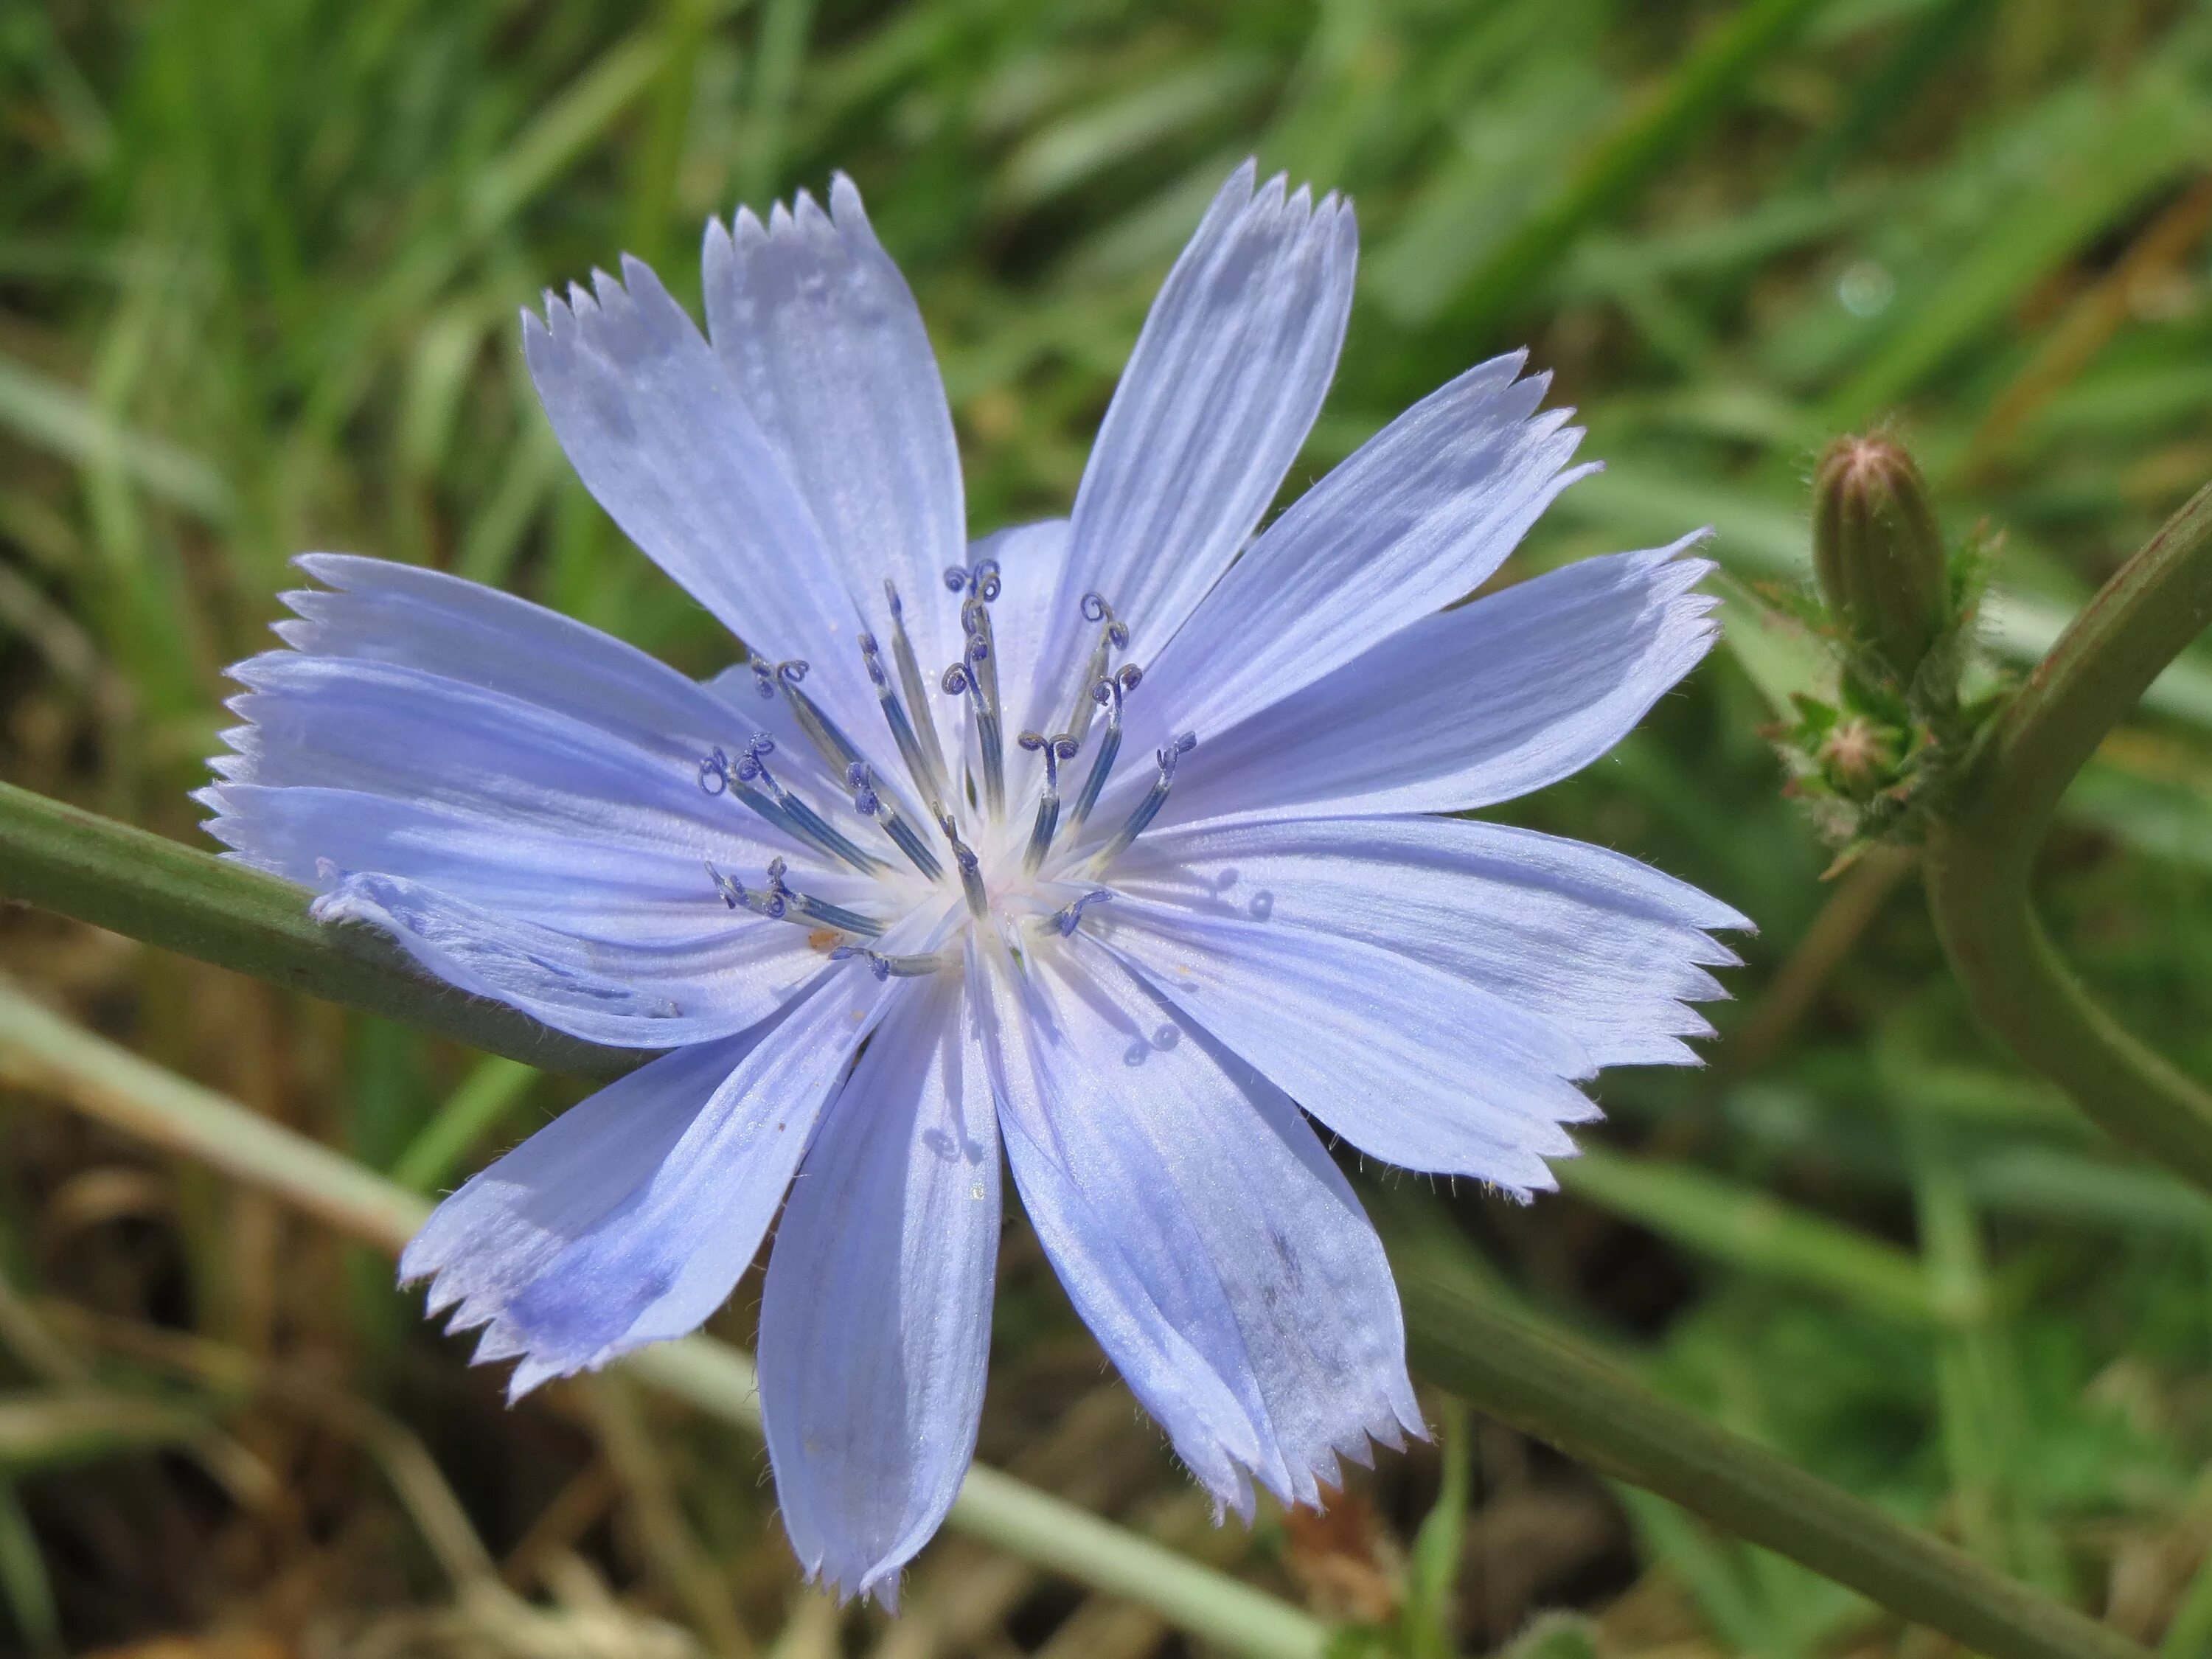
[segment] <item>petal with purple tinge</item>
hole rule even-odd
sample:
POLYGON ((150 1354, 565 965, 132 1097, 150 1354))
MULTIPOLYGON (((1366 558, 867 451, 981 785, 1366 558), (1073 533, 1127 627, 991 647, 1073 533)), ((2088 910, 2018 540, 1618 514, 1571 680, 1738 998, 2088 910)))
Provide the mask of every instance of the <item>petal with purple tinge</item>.
MULTIPOLYGON (((1573 774, 1607 752, 1706 653, 1717 635, 1711 597, 1694 591, 1711 562, 1680 556, 1695 536, 1667 548, 1583 560, 1403 629, 1344 666, 1224 732, 1202 733, 1199 750, 1179 770, 1161 824, 1266 816, 1369 815, 1468 809, 1516 798, 1573 774)), ((1148 780, 1121 779, 1097 820, 1109 824, 1148 780)))
POLYGON ((957 988, 939 975, 890 1012, 825 1116, 777 1231, 763 1295, 758 1348, 763 1416, 785 1524, 803 1565, 843 1595, 868 1595, 894 1605, 899 1571, 942 1523, 972 1458, 984 1386, 1000 1219, 998 1134, 985 1071, 959 1012, 957 988))
POLYGON ((1750 930, 1751 922, 1728 906, 1627 856, 1580 842, 1479 821, 1425 817, 1267 820, 1149 832, 1113 869, 1116 890, 1194 912, 1356 939, 1440 968, 1574 1034, 1595 1066, 1697 1063, 1683 1037, 1710 1035, 1710 1028, 1689 1005, 1726 994, 1706 968, 1734 963, 1735 954, 1710 937, 1717 930, 1750 930))
MULTIPOLYGON (((966 532, 960 461, 943 385, 921 315, 904 279, 876 238, 854 183, 841 173, 833 179, 827 212, 803 191, 788 210, 779 204, 765 222, 741 208, 729 229, 710 222, 703 246, 703 283, 709 335, 730 379, 812 512, 828 556, 864 615, 889 626, 882 582, 896 582, 917 653, 932 670, 954 659, 962 647, 956 608, 945 601, 942 573, 964 561, 966 532)), ((843 676, 858 668, 856 659, 821 665, 843 676)))
MULTIPOLYGON (((1288 195, 1281 175, 1255 189, 1255 167, 1248 161, 1224 184, 1160 290, 1112 399, 1076 495, 1066 572, 1052 607, 1051 631, 1039 639, 1040 682, 1050 700, 1062 697, 1091 649, 1096 626, 1081 620, 1081 599, 1100 592, 1134 631, 1136 651, 1149 659, 1184 621, 1248 539, 1304 443, 1332 379, 1352 295, 1358 235, 1351 205, 1332 194, 1314 204, 1305 186, 1288 195)), ((1055 710, 1042 700, 1013 710, 1034 728, 1048 731, 1055 710)))
POLYGON ((229 673, 248 689, 228 703, 246 724, 223 733, 233 751, 210 763, 222 783, 347 790, 447 808, 529 833, 575 836, 608 845, 681 852, 696 859, 743 857, 749 848, 781 842, 799 858, 800 847, 729 799, 702 792, 697 762, 639 747, 600 726, 535 703, 403 665, 276 651, 237 664, 229 673))
MULTIPOLYGON (((749 919, 734 916, 718 896, 702 857, 687 848, 641 847, 575 833, 553 833, 451 806, 349 789, 230 783, 209 787, 195 797, 218 814, 205 825, 242 862, 319 891, 364 871, 422 883, 467 904, 584 939, 632 946, 685 945, 710 951, 749 919)), ((761 869, 785 847, 732 834, 716 857, 717 866, 741 872, 761 869)), ((834 902, 860 884, 852 878, 811 869, 793 880, 834 902)))
POLYGON ((1315 1504, 1341 1479, 1340 1458, 1368 1462, 1370 1437, 1394 1446, 1423 1428, 1405 1368, 1402 1323, 1387 1258, 1348 1185, 1293 1103, 1104 953, 1090 949, 1022 979, 998 973, 987 1022, 1001 1070, 1000 1106, 1010 1164, 1026 1211, 1072 1298, 1124 1377, 1218 1504, 1250 1516, 1255 1478, 1285 1503, 1315 1504))
POLYGON ((390 662, 507 696, 589 725, 688 770, 715 744, 741 747, 751 729, 732 720, 730 708, 678 672, 622 640, 520 598, 447 574, 385 560, 335 554, 307 554, 294 562, 327 587, 296 590, 280 596, 296 616, 274 626, 285 642, 305 655, 390 662))
POLYGON ((1150 681, 1131 739, 1149 750, 1167 735, 1167 726, 1218 733, 1332 672, 1394 634, 1472 592, 1492 575, 1557 495, 1594 467, 1568 467, 1581 435, 1561 411, 1537 412, 1550 377, 1516 378, 1526 356, 1519 352, 1478 365, 1420 401, 1300 497, 1257 540, 1146 666, 1150 681))
POLYGON ((1544 1159, 1573 1152, 1563 1125, 1595 1117, 1597 1110, 1573 1085, 1595 1069, 1570 1030, 1444 970, 1356 939, 1276 927, 1259 921, 1199 914, 1183 906, 1120 896, 1091 912, 1085 927, 1163 996, 1325 1125, 1365 1152, 1408 1170, 1472 1176, 1520 1195, 1556 1185, 1544 1159))
POLYGON ((394 876, 370 872, 344 876, 313 902, 309 914, 325 924, 358 923, 382 931, 433 975, 460 988, 514 1006, 548 1024, 587 1041, 623 1047, 668 1048, 726 1036, 744 1030, 799 994, 825 963, 804 930, 782 921, 744 917, 695 939, 635 945, 584 939, 460 901, 434 887, 394 876))
MULTIPOLYGON (((821 531, 784 462, 750 412, 708 342, 646 265, 625 258, 622 282, 599 272, 591 292, 574 285, 566 301, 548 295, 544 319, 524 313, 524 350, 538 395, 563 449, 586 488, 636 544, 760 656, 842 665, 857 660, 858 611, 823 546, 821 531)), ((875 714, 860 675, 823 675, 817 697, 851 731, 875 714)))
POLYGON ((797 1167, 823 1102, 866 1030, 879 992, 866 975, 842 974, 778 1017, 735 1037, 684 1048, 620 1079, 560 1116, 446 1199, 401 1257, 402 1282, 431 1279, 430 1311, 451 1310, 450 1329, 484 1328, 478 1359, 520 1358, 509 1392, 517 1395, 549 1377, 600 1366, 622 1352, 693 1330, 725 1299, 753 1257, 797 1167))

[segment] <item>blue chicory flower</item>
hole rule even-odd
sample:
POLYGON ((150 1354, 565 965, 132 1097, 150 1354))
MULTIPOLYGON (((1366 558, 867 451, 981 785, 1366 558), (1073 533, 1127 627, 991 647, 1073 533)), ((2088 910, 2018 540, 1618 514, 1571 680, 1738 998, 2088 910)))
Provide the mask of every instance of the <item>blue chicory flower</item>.
POLYGON ((983 1389, 1005 1164, 1073 1303, 1200 1482, 1246 1516, 1255 1488, 1312 1504, 1345 1459, 1421 1432, 1392 1279, 1376 1236, 1306 1115, 1364 1153, 1412 1170, 1473 1176, 1525 1199, 1596 1110, 1575 1085, 1608 1064, 1686 1062, 1735 911, 1623 855, 1449 814, 1525 794, 1596 759, 1705 653, 1715 634, 1689 544, 1586 560, 1458 608, 1568 483, 1578 437, 1514 355, 1467 371, 1406 413, 1253 538, 1332 379, 1352 289, 1356 235, 1349 204, 1255 181, 1249 162, 1219 192, 1157 299, 1066 519, 968 541, 954 428, 920 315, 850 184, 706 234, 706 338, 641 263, 524 316, 527 363, 568 458, 617 523, 750 648, 748 661, 703 687, 607 635, 500 592, 420 568, 318 553, 277 650, 245 662, 208 827, 242 860, 316 889, 315 915, 383 929, 434 975, 586 1039, 670 1051, 564 1114, 445 1200, 402 1259, 484 1360, 514 1358, 512 1394, 697 1328, 731 1292, 781 1208, 759 1317, 761 1405, 784 1520, 804 1565, 842 1591, 895 1598, 898 1571, 939 1526, 971 1457, 983 1389))

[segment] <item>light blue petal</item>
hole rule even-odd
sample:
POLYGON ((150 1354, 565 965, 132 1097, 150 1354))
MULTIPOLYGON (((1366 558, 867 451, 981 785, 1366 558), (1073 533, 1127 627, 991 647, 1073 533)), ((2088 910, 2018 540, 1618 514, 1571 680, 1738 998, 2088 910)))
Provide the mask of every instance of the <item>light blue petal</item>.
POLYGON ((452 1309, 449 1329, 485 1328, 477 1359, 518 1358, 510 1398, 552 1376, 598 1368, 623 1352, 690 1332, 723 1302, 755 1255, 796 1168, 823 1102, 861 1036, 880 992, 865 974, 839 974, 785 1013, 736 1037, 684 1048, 628 1076, 573 1108, 471 1180, 441 1205, 401 1256, 402 1282, 431 1279, 430 1312, 452 1309))
POLYGON ((958 989, 940 975, 890 1010, 824 1118, 779 1226, 765 1285, 758 1344, 763 1417, 784 1521, 801 1563, 842 1595, 869 1595, 893 1606, 900 1571, 942 1523, 972 1457, 983 1392, 1000 1210, 997 1129, 984 1067, 958 1014, 958 989))
MULTIPOLYGON (((635 945, 714 944, 746 921, 724 907, 698 858, 685 849, 649 848, 537 831, 516 823, 443 806, 354 791, 312 787, 225 784, 202 790, 197 797, 219 814, 207 825, 239 860, 319 891, 332 887, 348 873, 369 871, 426 883, 463 902, 582 939, 635 945)), ((732 840, 726 866, 740 872, 762 867, 776 848, 732 840)), ((819 896, 842 902, 847 895, 834 884, 819 896)))
POLYGON ((594 725, 550 708, 400 665, 278 651, 237 665, 230 673, 250 689, 229 704, 248 724, 224 733, 234 752, 211 763, 223 782, 342 789, 439 806, 521 830, 744 864, 770 847, 803 862, 801 848, 726 796, 711 797, 700 788, 697 763, 672 750, 656 754, 594 725))
POLYGON ((1338 669, 1400 630, 1470 592, 1489 578, 1559 493, 1595 467, 1567 468, 1582 434, 1564 425, 1567 411, 1537 412, 1550 376, 1516 379, 1527 355, 1516 352, 1472 368, 1408 410, 1294 502, 1258 539, 1146 666, 1147 684, 1137 702, 1130 740, 1147 754, 1175 730, 1218 733, 1338 669))
MULTIPOLYGON (((1056 732, 1066 729, 1063 720, 1072 708, 1075 685, 1073 672, 1065 685, 1046 687, 1042 682, 1043 665, 1038 646, 1047 638, 1067 556, 1069 521, 1060 518, 1003 529, 973 543, 969 561, 992 560, 1000 565, 1002 592, 992 608, 995 635, 1008 647, 1000 653, 1000 673, 1002 698, 1010 709, 1020 710, 1043 702, 1050 706, 1050 716, 1039 729, 1056 732)), ((1015 776, 1035 769, 1021 768, 1015 776)))
POLYGON ((569 1243, 599 1224, 650 1179, 752 1044, 751 1032, 740 1036, 681 1048, 628 1074, 565 1111, 468 1181, 438 1206, 400 1255, 399 1277, 403 1285, 434 1279, 426 1304, 432 1316, 451 1310, 447 1324, 459 1332, 491 1324, 569 1243))
MULTIPOLYGON (((626 534, 757 653, 773 660, 799 658, 842 668, 857 661, 858 617, 803 496, 703 337, 647 266, 625 258, 623 283, 596 272, 593 294, 572 286, 567 304, 548 295, 545 320, 524 313, 525 356, 550 421, 579 477, 626 534)), ((875 713, 863 674, 825 672, 810 690, 848 731, 875 713)))
POLYGON ((1750 928, 1741 915, 1694 889, 1614 852, 1534 832, 1462 819, 1421 817, 1275 821, 1150 832, 1112 870, 1117 891, 1210 915, 1355 939, 1437 967, 1573 1034, 1595 1065, 1698 1063, 1682 1037, 1710 1035, 1710 1026, 1687 1005, 1726 994, 1705 967, 1734 963, 1735 956, 1709 936, 1713 930, 1750 928))
POLYGON ((456 899, 431 886, 394 876, 363 873, 344 876, 313 902, 309 914, 325 924, 362 923, 387 933, 427 970, 451 984, 514 1006, 557 1029, 587 1040, 617 1046, 670 1048, 726 1036, 751 1025, 799 993, 826 962, 805 930, 784 921, 733 918, 725 933, 665 944, 636 945, 583 939, 456 899))
POLYGON ((1185 907, 1121 896, 1090 912, 1084 926, 1163 996, 1327 1126, 1365 1152, 1407 1170, 1473 1176, 1520 1196, 1556 1185, 1543 1159, 1572 1152, 1563 1124, 1593 1119, 1598 1111, 1572 1085, 1595 1069, 1571 1032, 1458 976, 1369 943, 1249 918, 1200 915, 1185 907))
POLYGON ((1145 1280, 1147 1268, 1164 1281, 1173 1278, 1177 1263, 1146 1247, 1163 1240, 1120 1239, 1074 1170, 1061 1131, 1084 1142, 1084 1126, 1061 1123, 1057 1115, 1071 1091, 1054 1072, 1077 1063, 1058 1054, 1070 1041, 1055 1023, 1051 994, 1040 981, 1017 986, 1013 975, 994 970, 979 974, 969 997, 984 1029, 1002 1129, 1024 1207, 1076 1308, 1146 1408, 1167 1430, 1192 1474, 1222 1504, 1249 1516, 1253 1472, 1279 1486, 1286 1473, 1273 1438, 1210 1358, 1178 1327, 1174 1314, 1188 1320, 1196 1297, 1219 1328, 1233 1328, 1233 1318, 1196 1260, 1182 1294, 1165 1296, 1145 1280))
POLYGON ((361 659, 404 665, 521 701, 599 729, 684 771, 717 745, 736 752, 757 727, 748 708, 732 710, 676 670, 604 632, 501 591, 445 574, 389 561, 335 554, 308 554, 295 562, 331 591, 303 588, 281 596, 297 617, 277 623, 275 629, 293 648, 309 655, 361 659))
POLYGON ((1067 570, 1053 606, 1052 631, 1040 639, 1045 697, 1022 709, 1027 726, 1045 731, 1091 648, 1097 626, 1079 617, 1084 594, 1099 592, 1132 626, 1136 657, 1147 661, 1183 622, 1250 535, 1304 442, 1333 376, 1352 292, 1358 234, 1350 205, 1332 194, 1314 205, 1304 186, 1286 199, 1281 176, 1254 191, 1255 166, 1248 161, 1224 185, 1159 293, 1111 402, 1076 497, 1067 570))
POLYGON ((665 1048, 736 1032, 764 1018, 823 963, 803 929, 727 909, 707 864, 747 876, 789 850, 796 884, 834 903, 874 897, 864 879, 825 869, 729 799, 706 797, 680 750, 641 748, 609 727, 396 662, 276 652, 240 665, 233 673, 253 689, 232 703, 251 723, 228 734, 236 752, 214 763, 225 780, 198 795, 217 815, 206 826, 242 860, 323 893, 317 915, 383 929, 434 974, 593 1041, 665 1048))
MULTIPOLYGON (((908 625, 921 661, 932 674, 957 658, 962 646, 957 609, 941 579, 968 551, 960 460, 941 379, 919 310, 901 274, 876 239, 854 185, 841 173, 833 179, 828 214, 802 191, 789 211, 778 204, 766 224, 741 208, 730 230, 711 222, 702 251, 706 312, 714 348, 745 404, 811 508, 830 558, 859 608, 883 632, 890 622, 881 585, 895 580, 905 603, 908 625)), ((856 655, 818 665, 849 678, 861 667, 856 655)))
POLYGON ((1250 1516, 1254 1477, 1286 1503, 1321 1504, 1322 1486, 1341 1483, 1340 1456, 1366 1462, 1370 1437, 1393 1446, 1423 1429, 1406 1370, 1401 1318, 1386 1256, 1350 1188, 1291 1102, 1088 944, 1079 959, 1036 967, 1022 995, 1010 973, 997 974, 988 1028, 1003 1066, 1000 1109, 1010 1163, 1027 1212, 1073 1301, 1140 1401, 1170 1434, 1178 1454, 1221 1504, 1250 1516))
MULTIPOLYGON (((1712 564, 1678 556, 1696 537, 1663 549, 1583 560, 1408 627, 1340 669, 1224 733, 1200 732, 1199 749, 1182 763, 1161 823, 1260 816, 1368 815, 1465 809, 1510 799, 1571 775, 1609 750, 1704 655, 1717 635, 1710 597, 1692 591, 1712 564)), ((1151 780, 1117 776, 1116 794, 1092 820, 1109 827, 1151 780)))

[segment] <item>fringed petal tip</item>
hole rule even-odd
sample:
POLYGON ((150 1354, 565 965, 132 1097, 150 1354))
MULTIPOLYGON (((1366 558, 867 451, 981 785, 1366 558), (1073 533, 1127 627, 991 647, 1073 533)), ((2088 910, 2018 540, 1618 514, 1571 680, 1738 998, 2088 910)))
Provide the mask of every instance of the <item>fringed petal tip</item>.
POLYGON ((842 1571, 830 1567, 821 1559, 800 1561, 805 1581, 835 1598, 840 1607, 848 1607, 855 1599, 873 1602, 887 1614, 897 1614, 904 1570, 919 1547, 919 1543, 905 1552, 863 1566, 850 1567, 842 1571))
POLYGON ((1349 217, 1352 205, 1350 197, 1331 189, 1316 200, 1310 181, 1301 181, 1293 188, 1287 171, 1278 171, 1261 179, 1257 156, 1248 156, 1232 173, 1216 194, 1215 209, 1240 210, 1263 198, 1274 210, 1287 211, 1300 218, 1328 219, 1340 213, 1349 217))
POLYGON ((396 1283, 402 1291, 422 1285, 424 1319, 441 1321, 443 1334, 457 1337, 478 1333, 468 1363, 474 1366, 520 1360, 503 1390, 509 1407, 545 1382, 585 1368, 575 1365, 559 1367, 532 1355, 530 1337, 507 1313, 512 1288, 481 1267, 472 1273, 464 1260, 455 1261, 455 1240, 428 1227, 411 1239, 400 1255, 396 1283))
MULTIPOLYGON (((1564 1146, 1547 1148, 1541 1159, 1530 1159, 1531 1167, 1520 1172, 1517 1179, 1482 1179, 1480 1185, 1486 1195, 1504 1200, 1522 1208, 1532 1207, 1538 1194, 1553 1194, 1559 1191, 1559 1178, 1544 1159, 1562 1160, 1578 1157, 1581 1150, 1570 1140, 1564 1146)), ((1593 1119, 1601 1115, 1594 1109, 1593 1119)))
POLYGON ((1295 1465, 1281 1465, 1269 1471, 1225 1454, 1211 1477, 1190 1460, 1185 1449, 1176 1448, 1178 1459, 1212 1501, 1213 1524, 1222 1527, 1232 1514, 1248 1528, 1256 1520, 1258 1491, 1263 1488, 1284 1507, 1323 1511, 1344 1486, 1346 1464, 1372 1469, 1376 1449, 1401 1454, 1409 1438, 1425 1442, 1432 1437, 1407 1382, 1401 1378, 1392 1389, 1392 1397, 1368 1401, 1360 1419, 1295 1465))
POLYGON ((396 1284, 403 1291, 426 1285, 423 1311, 426 1320, 445 1316, 441 1327, 444 1334, 459 1337, 473 1330, 479 1333, 468 1362, 471 1367, 518 1361, 502 1389, 505 1402, 510 1408, 545 1382, 600 1367, 605 1361, 560 1364, 532 1352, 531 1340, 517 1322, 507 1316, 504 1299, 495 1286, 471 1281, 465 1273, 452 1270, 445 1262, 425 1260, 419 1249, 423 1241, 420 1234, 403 1253, 396 1284))
POLYGON ((441 1328, 446 1335, 459 1337, 478 1333, 468 1362, 473 1367, 516 1362, 502 1389, 505 1402, 510 1407, 547 1382, 599 1370, 641 1343, 621 1340, 580 1348, 573 1335, 556 1328, 542 1333, 532 1324, 527 1285, 519 1293, 495 1273, 471 1272, 465 1262, 450 1264, 418 1249, 425 1241, 420 1234, 402 1255, 398 1283, 402 1290, 425 1284, 424 1310, 426 1320, 445 1316, 441 1328))

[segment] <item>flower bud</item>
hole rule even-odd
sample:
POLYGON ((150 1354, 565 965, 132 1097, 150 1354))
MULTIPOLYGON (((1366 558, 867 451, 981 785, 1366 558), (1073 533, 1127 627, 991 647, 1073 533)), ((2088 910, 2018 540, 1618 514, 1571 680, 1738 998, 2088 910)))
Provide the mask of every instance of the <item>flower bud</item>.
POLYGON ((1886 436, 1875 435, 1839 438, 1826 449, 1815 470, 1814 541, 1817 580, 1826 605, 1856 643, 1875 653, 1898 682, 1908 684, 1932 646, 1951 623, 1950 586, 1944 544, 1921 474, 1905 449, 1886 436))
POLYGON ((1847 799, 1863 802, 1872 798, 1889 778, 1898 759, 1887 733, 1863 716, 1853 716, 1838 722, 1820 744, 1815 754, 1838 793, 1847 799))

